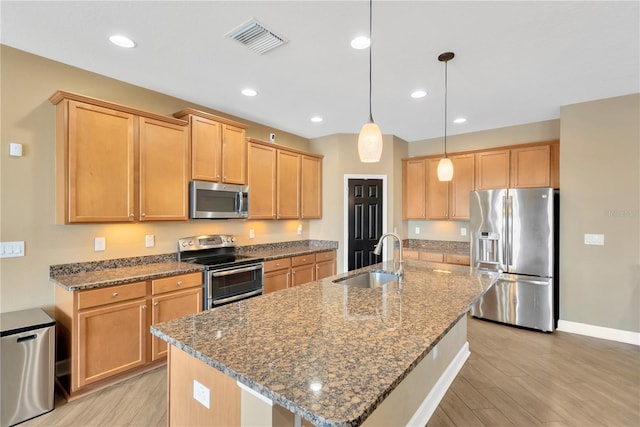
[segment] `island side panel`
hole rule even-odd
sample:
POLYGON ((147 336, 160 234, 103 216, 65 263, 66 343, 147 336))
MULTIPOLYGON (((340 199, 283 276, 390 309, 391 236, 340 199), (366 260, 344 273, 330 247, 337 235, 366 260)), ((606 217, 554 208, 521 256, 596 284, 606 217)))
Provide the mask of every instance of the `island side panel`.
POLYGON ((240 389, 233 379, 172 345, 169 348, 168 375, 168 426, 203 426, 216 427, 239 426, 241 422, 241 396, 240 389), (194 399, 194 380, 209 390, 209 409, 194 399))

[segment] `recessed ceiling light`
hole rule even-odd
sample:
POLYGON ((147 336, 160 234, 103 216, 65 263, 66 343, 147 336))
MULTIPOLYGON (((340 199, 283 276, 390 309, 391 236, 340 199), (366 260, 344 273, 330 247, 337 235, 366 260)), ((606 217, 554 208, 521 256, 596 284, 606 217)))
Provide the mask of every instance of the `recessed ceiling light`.
POLYGON ((411 97, 414 98, 422 98, 426 96, 426 91, 422 90, 417 90, 412 93, 411 92, 411 97))
POLYGON ((311 118, 311 121, 315 123, 318 123, 323 121, 323 118, 319 116, 315 116, 311 118))
POLYGON ((109 39, 114 45, 125 48, 132 48, 136 46, 136 44, 134 41, 127 37, 122 35, 113 35, 109 37, 109 39))
POLYGON ((453 122, 457 124, 463 123, 467 121, 467 119, 463 117, 459 117, 453 120, 453 122))
POLYGON ((257 91, 255 90, 250 88, 246 88, 241 91, 242 94, 248 97, 252 97, 257 95, 257 91))
POLYGON ((368 48, 369 47, 371 43, 369 37, 364 36, 360 36, 355 38, 351 41, 351 47, 355 49, 359 49, 359 50, 368 48))

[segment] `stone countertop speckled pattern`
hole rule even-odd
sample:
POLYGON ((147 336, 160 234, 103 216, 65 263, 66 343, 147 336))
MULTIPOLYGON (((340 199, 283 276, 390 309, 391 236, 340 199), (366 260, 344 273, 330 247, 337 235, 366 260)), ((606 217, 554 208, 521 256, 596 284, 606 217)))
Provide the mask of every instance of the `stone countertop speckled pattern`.
POLYGON ((236 252, 261 258, 266 261, 276 259, 313 253, 338 249, 338 241, 307 240, 302 241, 286 242, 248 246, 240 246, 236 248, 236 252))
POLYGON ((50 277, 55 283, 69 291, 76 291, 88 289, 155 279, 180 274, 203 271, 204 266, 190 263, 173 261, 169 262, 142 264, 134 266, 117 267, 100 270, 80 272, 73 274, 50 277))
POLYGON ((405 264, 405 280, 401 288, 397 282, 391 282, 380 287, 365 289, 335 284, 332 280, 353 276, 366 270, 387 267, 378 265, 298 286, 152 326, 153 334, 246 385, 252 389, 314 424, 325 426, 359 426, 469 309, 470 305, 494 283, 497 274, 474 271, 467 267, 407 260, 405 264))

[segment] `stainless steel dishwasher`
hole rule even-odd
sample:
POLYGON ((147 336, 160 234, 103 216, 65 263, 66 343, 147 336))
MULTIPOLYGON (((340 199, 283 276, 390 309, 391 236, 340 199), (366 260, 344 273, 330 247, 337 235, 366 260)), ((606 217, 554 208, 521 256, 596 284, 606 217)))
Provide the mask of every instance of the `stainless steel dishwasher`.
POLYGON ((38 308, 0 314, 0 330, 1 415, 0 420, 2 427, 14 425, 43 414, 54 409, 54 363, 55 321, 48 316, 43 310, 38 308))

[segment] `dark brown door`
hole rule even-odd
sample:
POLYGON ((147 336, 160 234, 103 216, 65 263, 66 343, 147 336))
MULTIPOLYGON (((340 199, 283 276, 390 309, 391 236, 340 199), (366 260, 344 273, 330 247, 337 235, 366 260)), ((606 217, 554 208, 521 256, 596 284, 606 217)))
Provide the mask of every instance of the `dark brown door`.
POLYGON ((348 210, 349 220, 348 225, 349 229, 348 250, 348 267, 349 271, 381 262, 381 257, 373 253, 374 248, 382 232, 382 208, 383 204, 382 193, 382 179, 348 179, 348 186, 349 196, 348 201, 349 205, 348 210))

